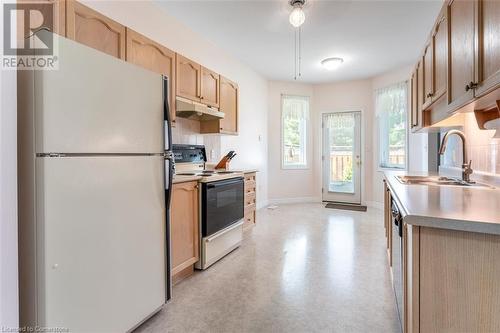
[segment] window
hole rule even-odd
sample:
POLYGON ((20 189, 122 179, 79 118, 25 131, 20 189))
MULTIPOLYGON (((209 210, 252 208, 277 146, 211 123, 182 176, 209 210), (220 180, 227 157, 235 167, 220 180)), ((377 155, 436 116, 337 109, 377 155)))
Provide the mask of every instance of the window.
POLYGON ((379 130, 379 166, 383 168, 388 168, 405 169, 407 156, 407 108, 408 104, 407 93, 407 82, 402 82, 395 85, 382 89, 376 91, 376 112, 379 130))
POLYGON ((299 168, 307 168, 307 126, 309 118, 309 97, 282 95, 282 117, 281 121, 282 131, 282 167, 286 169, 299 168))

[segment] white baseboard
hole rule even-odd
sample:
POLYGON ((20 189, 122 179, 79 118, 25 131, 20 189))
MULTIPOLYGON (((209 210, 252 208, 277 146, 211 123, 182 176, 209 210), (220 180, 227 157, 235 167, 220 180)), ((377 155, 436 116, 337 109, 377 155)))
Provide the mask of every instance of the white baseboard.
POLYGON ((295 197, 291 198, 281 198, 269 199, 268 202, 269 205, 290 204, 301 203, 321 203, 321 198, 319 197, 295 197))
POLYGON ((384 209, 384 204, 382 202, 374 201, 368 201, 364 204, 368 207, 370 207, 380 209, 384 209))

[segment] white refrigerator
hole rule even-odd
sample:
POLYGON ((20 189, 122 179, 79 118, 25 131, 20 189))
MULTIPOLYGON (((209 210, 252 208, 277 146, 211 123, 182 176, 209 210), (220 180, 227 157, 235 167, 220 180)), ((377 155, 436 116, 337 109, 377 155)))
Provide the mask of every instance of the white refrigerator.
MULTIPOLYGON (((20 326, 66 327, 71 332, 125 332, 134 328, 161 308, 170 296, 170 263, 168 210, 171 179, 170 143, 171 139, 168 104, 168 79, 54 34, 58 48, 59 70, 18 71, 19 250, 20 254, 20 326)), ((42 30, 36 34, 49 34, 42 30)))

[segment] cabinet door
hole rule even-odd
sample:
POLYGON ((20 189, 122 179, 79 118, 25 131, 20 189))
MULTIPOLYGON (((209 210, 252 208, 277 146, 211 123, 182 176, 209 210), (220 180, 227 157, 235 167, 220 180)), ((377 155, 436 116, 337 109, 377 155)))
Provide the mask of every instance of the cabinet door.
POLYGON ((220 122, 221 131, 234 134, 238 132, 238 92, 239 92, 237 84, 221 76, 220 85, 220 111, 224 112, 225 116, 220 122))
POLYGON ((66 1, 67 11, 67 37, 78 42, 86 45, 118 58, 125 59, 125 27, 103 15, 73 0, 66 1))
POLYGON ((422 123, 422 117, 424 98, 424 72, 422 62, 421 60, 417 65, 417 103, 416 126, 417 128, 421 127, 422 123))
POLYGON ((126 60, 131 63, 135 64, 151 71, 167 76, 169 79, 169 99, 170 111, 172 123, 175 123, 175 64, 175 53, 167 48, 132 30, 127 27, 126 46, 126 60))
POLYGON ((479 84, 476 92, 476 96, 480 96, 500 85, 500 1, 496 0, 478 0, 478 73, 477 81, 479 84))
POLYGON ((449 30, 449 68, 448 103, 450 112, 472 100, 473 96, 473 89, 470 89, 470 83, 474 81, 474 55, 475 43, 474 39, 475 35, 475 1, 454 0, 450 3, 448 8, 449 30))
POLYGON ((198 204, 198 186, 197 182, 187 182, 173 185, 173 189, 171 207, 171 240, 172 262, 172 274, 174 275, 194 264, 199 260, 199 237, 198 214, 199 209, 198 204))
POLYGON ((447 89, 447 80, 448 58, 448 43, 446 10, 439 16, 433 36, 433 54, 434 58, 433 77, 434 78, 433 83, 434 85, 432 98, 434 102, 445 94, 447 89))
MULTIPOLYGON (((65 27, 66 19, 66 4, 65 0, 17 0, 17 3, 20 9, 30 9, 39 10, 42 14, 43 18, 43 22, 42 27, 46 27, 55 33, 62 36, 66 36, 66 31, 65 27), (49 7, 43 6, 37 6, 38 4, 43 5, 48 4, 53 5, 49 7)), ((26 26, 17 30, 19 32, 26 32, 30 31, 30 27, 26 26)), ((28 33, 24 33, 25 36, 18 36, 18 38, 24 39, 28 33)), ((30 22, 27 20, 23 20, 19 22, 24 22, 24 24, 28 24, 30 22)))
POLYGON ((200 102, 201 86, 200 88, 201 74, 201 66, 198 64, 186 58, 179 54, 176 54, 176 92, 177 96, 183 97, 192 100, 200 102))
POLYGON ((412 129, 416 128, 418 125, 418 104, 417 100, 418 96, 417 81, 417 73, 415 70, 412 74, 411 79, 411 112, 410 123, 411 121, 410 128, 412 129))
POLYGON ((433 92, 433 56, 432 43, 428 43, 424 50, 423 61, 423 109, 427 108, 431 104, 432 100, 433 92))
POLYGON ((220 75, 204 67, 201 67, 201 94, 200 98, 203 103, 209 106, 219 107, 219 87, 220 75))

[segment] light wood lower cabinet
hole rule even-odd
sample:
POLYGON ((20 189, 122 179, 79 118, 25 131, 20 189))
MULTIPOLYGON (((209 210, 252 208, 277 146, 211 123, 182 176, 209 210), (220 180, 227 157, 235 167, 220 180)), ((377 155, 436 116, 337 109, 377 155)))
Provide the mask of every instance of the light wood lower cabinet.
POLYGON ((172 51, 160 44, 128 28, 126 29, 126 61, 135 64, 149 70, 168 77, 169 87, 169 99, 170 113, 172 125, 175 125, 175 110, 176 58, 175 52, 172 51))
MULTIPOLYGON (((500 332, 500 251, 500 235, 487 234, 411 225, 405 222, 403 223, 402 256, 404 320, 404 333, 424 332, 429 333, 454 332, 500 332)), ((390 189, 384 185, 384 224, 387 240, 387 248, 391 248, 390 231, 390 189)))
POLYGON ((125 59, 126 30, 124 26, 116 22, 94 10, 85 6, 78 2, 73 0, 66 0, 66 37, 108 54, 121 59, 125 59))
POLYGON ((403 251, 404 258, 406 321, 405 332, 500 332, 500 260, 500 236, 478 233, 435 228, 414 226, 406 224, 403 235, 404 246, 403 251))
POLYGON ((244 203, 244 223, 243 227, 245 231, 246 230, 254 226, 256 222, 256 179, 256 175, 255 171, 250 173, 245 173, 244 194, 245 192, 244 203))
POLYGON ((171 222, 171 242, 172 274, 174 283, 185 277, 189 276, 189 273, 193 271, 193 266, 199 259, 199 205, 198 182, 185 182, 173 184, 172 193, 172 200, 170 210, 171 222))

